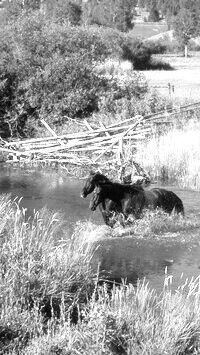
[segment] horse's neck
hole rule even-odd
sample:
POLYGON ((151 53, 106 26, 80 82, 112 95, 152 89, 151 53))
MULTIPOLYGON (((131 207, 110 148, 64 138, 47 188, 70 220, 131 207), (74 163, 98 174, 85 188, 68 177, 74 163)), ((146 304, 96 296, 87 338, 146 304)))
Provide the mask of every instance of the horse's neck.
POLYGON ((121 189, 111 188, 113 187, 106 189, 103 193, 103 199, 106 200, 104 199, 109 199, 117 203, 121 203, 120 202, 123 197, 124 193, 121 189))
POLYGON ((106 177, 104 177, 103 182, 105 184, 112 184, 111 180, 110 180, 106 177))

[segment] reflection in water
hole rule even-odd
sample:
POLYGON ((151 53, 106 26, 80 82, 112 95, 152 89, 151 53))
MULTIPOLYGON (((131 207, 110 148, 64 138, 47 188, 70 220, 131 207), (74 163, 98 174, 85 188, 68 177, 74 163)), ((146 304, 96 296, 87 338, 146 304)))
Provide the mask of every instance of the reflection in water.
MULTIPOLYGON (((145 277, 156 290, 161 290, 163 285, 165 268, 167 267, 169 273, 173 274, 175 289, 180 283, 180 277, 183 272, 185 277, 197 277, 200 272, 200 247, 191 247, 180 245, 170 245, 160 246, 155 240, 148 243, 142 241, 139 243, 134 238, 115 238, 102 240, 98 248, 92 261, 93 267, 96 271, 100 262, 100 271, 104 270, 104 276, 118 280, 123 278, 130 282, 135 283, 137 279, 145 277)), ((68 178, 60 175, 54 171, 46 170, 26 170, 9 168, 2 165, 0 176, 0 193, 11 193, 11 198, 22 197, 21 206, 27 209, 28 215, 32 215, 33 210, 38 210, 45 206, 50 210, 61 211, 68 222, 69 230, 73 230, 75 221, 86 220, 90 220, 98 224, 103 224, 101 213, 97 211, 93 213, 88 209, 89 201, 89 197, 85 199, 80 198, 80 192, 84 183, 83 181, 68 178)), ((195 214, 200 214, 200 193, 195 191, 185 191, 171 186, 167 188, 175 192, 183 201, 185 208, 186 215, 195 214)))
POLYGON ((100 224, 102 221, 100 213, 92 213, 88 208, 89 199, 80 199, 80 192, 82 185, 79 180, 73 179, 69 179, 60 175, 54 171, 48 170, 33 170, 29 171, 25 170, 2 167, 0 175, 0 193, 11 193, 11 198, 19 197, 23 197, 20 205, 27 209, 27 214, 32 215, 34 209, 38 210, 46 206, 49 210, 61 211, 71 226, 78 220, 89 219, 100 224))
POLYGON ((184 264, 185 277, 198 276, 199 274, 198 264, 200 260, 200 252, 197 259, 194 257, 193 252, 183 245, 173 245, 166 247, 157 244, 159 242, 153 241, 146 243, 141 241, 139 247, 137 240, 130 238, 124 239, 114 238, 116 239, 102 240, 93 258, 92 265, 95 271, 100 263, 100 275, 102 275, 106 278, 119 279, 119 278, 124 279, 129 283, 136 283, 137 279, 145 277, 151 284, 155 288, 161 292, 164 282, 165 268, 167 267, 168 274, 174 274, 174 270, 176 270, 176 279, 174 285, 175 289, 179 284, 183 266, 184 264), (193 259, 192 270, 186 268, 191 256, 193 259), (182 265, 181 269, 176 265, 182 265))

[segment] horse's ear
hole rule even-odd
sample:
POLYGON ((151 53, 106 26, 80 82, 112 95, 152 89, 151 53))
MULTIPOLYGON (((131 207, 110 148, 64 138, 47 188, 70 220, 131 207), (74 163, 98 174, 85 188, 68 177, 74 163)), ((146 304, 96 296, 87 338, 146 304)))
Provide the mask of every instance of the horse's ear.
POLYGON ((101 176, 101 172, 99 170, 95 172, 96 171, 91 170, 90 173, 91 176, 100 174, 101 176))

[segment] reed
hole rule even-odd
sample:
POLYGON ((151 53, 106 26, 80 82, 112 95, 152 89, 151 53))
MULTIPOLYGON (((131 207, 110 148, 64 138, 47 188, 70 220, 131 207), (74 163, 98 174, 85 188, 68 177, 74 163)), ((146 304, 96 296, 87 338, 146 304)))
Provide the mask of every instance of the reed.
POLYGON ((178 128, 175 127, 170 130, 165 132, 159 136, 155 135, 151 137, 147 140, 141 143, 136 155, 136 159, 150 174, 155 179, 159 179, 170 182, 175 182, 183 187, 196 189, 200 189, 200 180, 199 176, 200 162, 199 154, 200 144, 200 126, 198 121, 190 120, 184 127, 178 128))
POLYGON ((167 269, 163 291, 159 295, 151 289, 145 281, 138 282, 137 289, 131 285, 124 285, 119 288, 114 286, 110 294, 106 287, 99 288, 97 292, 88 304, 87 308, 85 309, 84 320, 73 327, 66 323, 60 325, 56 331, 41 336, 33 340, 23 353, 28 355, 32 354, 45 355, 53 353, 78 354, 134 354, 138 355, 163 354, 169 355, 176 354, 198 354, 200 349, 199 327, 200 315, 200 282, 199 278, 189 281, 187 280, 184 285, 178 288, 175 293, 172 293, 172 277, 167 275, 167 269))
POLYGON ((27 342, 30 337, 34 334, 39 334, 44 327, 44 320, 60 314, 61 301, 65 310, 65 317, 69 317, 73 311, 74 305, 85 302, 87 295, 91 290, 94 275, 90 268, 90 259, 92 255, 91 243, 85 243, 84 235, 74 233, 70 238, 67 234, 65 223, 61 216, 55 213, 51 213, 45 209, 34 213, 33 218, 27 218, 25 209, 20 209, 19 201, 12 201, 8 196, 0 195, 0 215, 1 219, 0 226, 0 241, 1 245, 0 254, 0 292, 1 296, 0 309, 0 338, 4 338, 4 352, 7 346, 16 347, 27 342), (13 340, 10 345, 9 339, 13 340))

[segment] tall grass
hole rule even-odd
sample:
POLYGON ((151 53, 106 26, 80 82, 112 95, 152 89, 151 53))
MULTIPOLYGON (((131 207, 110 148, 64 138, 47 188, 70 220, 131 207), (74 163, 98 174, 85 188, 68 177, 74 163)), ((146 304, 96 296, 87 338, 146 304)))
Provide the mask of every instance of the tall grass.
POLYGON ((9 196, 1 195, 0 200, 0 296, 0 339, 4 338, 4 344, 6 348, 9 339, 15 339, 14 346, 19 346, 18 342, 23 343, 34 334, 40 333, 43 327, 42 318, 51 318, 54 314, 58 316, 60 312, 60 306, 62 301, 66 316, 69 317, 75 305, 80 304, 86 300, 88 293, 90 293, 93 282, 93 275, 90 268, 90 259, 92 255, 91 244, 88 240, 86 244, 84 234, 79 233, 79 235, 75 232, 71 238, 65 236, 65 224, 62 219, 58 214, 50 213, 45 209, 35 213, 33 219, 27 219, 25 210, 20 208, 18 202, 9 200, 9 196))
POLYGON ((139 282, 136 289, 131 285, 118 287, 114 287, 110 295, 105 287, 99 288, 86 307, 83 321, 78 323, 75 327, 71 327, 70 324, 65 322, 59 326, 55 332, 50 332, 35 339, 32 342, 25 350, 23 354, 31 354, 44 355, 56 353, 65 354, 121 354, 148 355, 152 354, 157 355, 164 354, 168 355, 183 354, 198 354, 200 349, 200 335, 199 331, 200 313, 200 279, 188 281, 173 294, 171 290, 172 278, 166 274, 165 282, 162 293, 158 294, 153 290, 151 290, 146 282, 139 282))
POLYGON ((136 154, 136 158, 145 169, 150 172, 151 176, 155 179, 160 178, 164 181, 173 182, 177 182, 180 186, 189 188, 200 189, 200 157, 199 153, 200 149, 200 125, 198 121, 190 121, 181 128, 177 128, 175 127, 168 131, 160 135, 156 135, 152 137, 145 142, 141 144, 136 154))

